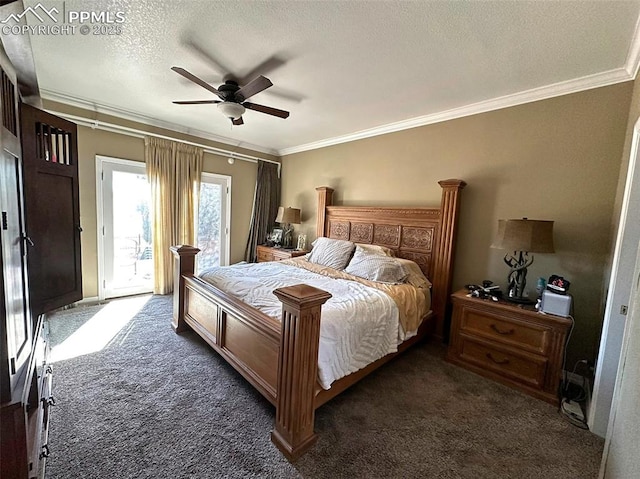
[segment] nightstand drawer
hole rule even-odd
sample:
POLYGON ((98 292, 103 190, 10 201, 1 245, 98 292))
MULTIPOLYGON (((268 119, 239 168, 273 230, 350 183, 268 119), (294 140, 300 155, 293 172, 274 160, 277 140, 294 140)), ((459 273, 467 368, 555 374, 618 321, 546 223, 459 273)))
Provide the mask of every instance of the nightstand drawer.
POLYGON ((497 341, 539 354, 546 354, 548 349, 550 329, 543 326, 527 323, 520 321, 516 322, 506 317, 502 317, 498 314, 493 314, 478 310, 466 308, 462 316, 461 331, 473 335, 497 341))
POLYGON ((275 260, 273 255, 270 251, 266 251, 259 249, 258 248, 257 255, 257 261, 260 262, 267 262, 275 260))
POLYGON ((541 357, 521 355, 495 345, 477 342, 470 338, 462 336, 461 353, 459 357, 468 363, 493 372, 503 377, 507 377, 517 382, 537 388, 543 388, 547 366, 547 360, 541 357))
POLYGON ((272 247, 269 247, 265 245, 258 245, 256 252, 257 253, 256 257, 258 262, 279 261, 293 258, 297 257, 302 256, 308 253, 307 251, 272 247))
POLYGON ((273 261, 279 261, 292 258, 292 250, 277 250, 272 253, 273 258, 273 261))

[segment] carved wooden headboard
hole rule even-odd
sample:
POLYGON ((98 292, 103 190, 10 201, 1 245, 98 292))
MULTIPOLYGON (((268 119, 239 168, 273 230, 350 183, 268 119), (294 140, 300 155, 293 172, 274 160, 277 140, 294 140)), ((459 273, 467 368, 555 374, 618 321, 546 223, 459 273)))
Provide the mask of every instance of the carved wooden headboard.
POLYGON ((442 325, 450 292, 453 268, 453 257, 459 208, 459 194, 466 184, 463 180, 451 180, 439 181, 442 191, 441 205, 437 208, 332 206, 333 189, 326 187, 315 188, 318 193, 317 236, 347 240, 357 243, 364 243, 384 246, 392 249, 397 257, 409 259, 417 263, 432 283, 432 308, 437 315, 435 335, 442 336, 442 325))

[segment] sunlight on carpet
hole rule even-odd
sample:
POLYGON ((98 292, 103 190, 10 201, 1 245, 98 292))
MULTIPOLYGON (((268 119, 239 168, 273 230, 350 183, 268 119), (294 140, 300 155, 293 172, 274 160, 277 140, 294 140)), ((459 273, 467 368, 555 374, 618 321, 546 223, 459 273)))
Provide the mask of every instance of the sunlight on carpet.
POLYGON ((151 298, 151 295, 145 295, 111 301, 102 308, 78 329, 61 343, 52 348, 49 362, 53 363, 100 351, 123 329, 151 298))

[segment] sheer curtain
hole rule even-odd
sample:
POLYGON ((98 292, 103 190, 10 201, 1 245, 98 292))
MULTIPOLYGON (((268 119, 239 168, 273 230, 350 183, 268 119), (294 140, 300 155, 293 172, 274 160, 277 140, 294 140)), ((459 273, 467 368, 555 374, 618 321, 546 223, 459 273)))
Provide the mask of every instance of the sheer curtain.
POLYGON ((147 174, 151 187, 151 205, 154 269, 154 294, 167 294, 173 291, 173 260, 168 247, 179 244, 195 244, 195 219, 197 212, 197 202, 202 168, 203 150, 197 147, 153 137, 145 137, 145 158, 147 174))
POLYGON ((280 180, 278 176, 278 165, 273 163, 258 161, 258 167, 253 209, 249 235, 245 253, 245 260, 249 262, 256 262, 256 246, 263 243, 274 224, 280 202, 280 180))

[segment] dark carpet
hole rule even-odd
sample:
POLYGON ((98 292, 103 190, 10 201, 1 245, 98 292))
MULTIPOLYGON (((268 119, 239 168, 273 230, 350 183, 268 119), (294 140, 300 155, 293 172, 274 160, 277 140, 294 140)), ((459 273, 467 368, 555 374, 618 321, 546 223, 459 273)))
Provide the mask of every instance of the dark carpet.
POLYGON ((123 322, 123 317, 109 318, 104 305, 78 307, 54 314, 49 321, 52 344, 70 343, 79 328, 84 329, 86 338, 92 335, 108 344, 100 351, 54 363, 54 393, 57 404, 51 411, 49 442, 51 454, 46 463, 46 479, 93 479, 93 478, 495 478, 588 479, 597 477, 604 440, 567 422, 553 406, 444 362, 444 348, 437 344, 418 345, 316 411, 316 432, 320 435, 314 448, 294 464, 289 463, 269 440, 276 410, 194 333, 175 334, 170 326, 172 301, 170 297, 154 296, 111 340, 100 330, 89 335, 85 332, 102 310, 102 321, 123 322))

